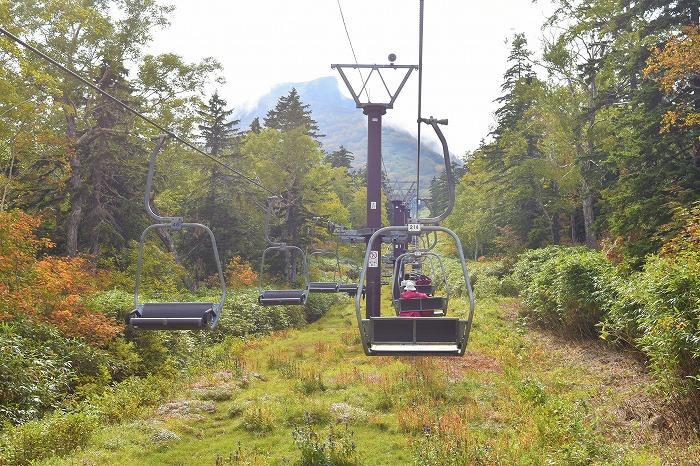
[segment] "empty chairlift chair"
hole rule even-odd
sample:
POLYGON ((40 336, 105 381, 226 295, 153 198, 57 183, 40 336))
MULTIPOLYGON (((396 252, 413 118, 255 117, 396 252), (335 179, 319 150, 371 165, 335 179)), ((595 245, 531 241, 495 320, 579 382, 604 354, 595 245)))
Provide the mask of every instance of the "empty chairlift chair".
POLYGON ((278 242, 272 241, 270 233, 270 223, 273 212, 282 200, 279 196, 270 196, 267 201, 267 206, 265 218, 264 231, 265 238, 269 246, 263 251, 260 264, 259 285, 259 292, 258 303, 264 306, 285 305, 305 305, 308 295, 308 271, 306 259, 304 252, 299 248, 295 246, 290 246, 283 242, 278 242), (265 259, 268 253, 273 251, 279 251, 292 256, 295 252, 299 255, 304 283, 303 289, 280 289, 266 290, 263 286, 263 280, 265 269, 265 259))
POLYGON ((267 247, 263 252, 260 266, 259 303, 264 306, 283 305, 304 305, 308 297, 308 275, 306 263, 303 251, 299 248, 295 246, 290 246, 283 244, 267 247), (303 289, 281 289, 265 290, 263 287, 263 279, 266 254, 272 251, 288 252, 292 253, 297 252, 300 256, 302 267, 302 273, 305 285, 303 289))
MULTIPOLYGON (((396 316, 388 317, 380 316, 363 318, 361 314, 361 301, 359 295, 355 297, 356 314, 364 352, 368 355, 463 355, 468 341, 474 312, 474 299, 461 243, 457 235, 449 229, 438 226, 422 226, 424 231, 435 231, 447 233, 455 241, 469 298, 469 311, 466 319, 442 316, 436 317, 402 317, 396 316)), ((392 232, 408 232, 408 226, 392 226, 378 229, 367 244, 372 244, 377 237, 392 232)), ((358 287, 362 289, 366 277, 371 249, 367 248, 358 287)))
POLYGON ((310 281, 308 288, 309 293, 337 293, 339 290, 339 286, 337 281, 340 273, 340 261, 337 249, 334 251, 323 249, 315 249, 307 255, 308 261, 307 267, 310 275, 312 272, 312 264, 311 262, 314 257, 320 257, 326 255, 332 255, 335 259, 336 264, 334 269, 332 281, 310 281))
POLYGON ((152 207, 150 201, 156 157, 167 139, 161 136, 151 156, 146 186, 145 203, 149 216, 158 222, 147 227, 141 235, 139 242, 137 268, 135 282, 134 304, 135 309, 126 316, 127 324, 134 328, 148 330, 190 330, 214 328, 217 324, 226 299, 226 287, 214 234, 207 226, 197 223, 185 223, 181 217, 164 217, 157 214, 152 207), (202 230, 206 232, 210 240, 220 282, 221 294, 218 302, 176 302, 140 303, 139 298, 144 248, 146 236, 152 230, 157 228, 165 228, 171 231, 190 230, 202 230))

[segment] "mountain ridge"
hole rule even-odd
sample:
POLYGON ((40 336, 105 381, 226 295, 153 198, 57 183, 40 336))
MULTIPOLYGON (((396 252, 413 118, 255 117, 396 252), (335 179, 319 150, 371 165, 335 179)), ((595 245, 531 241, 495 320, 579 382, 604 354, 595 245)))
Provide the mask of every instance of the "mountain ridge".
MULTIPOLYGON (((317 121, 320 133, 324 135, 320 140, 325 151, 332 152, 342 145, 353 153, 355 158, 353 167, 358 168, 366 165, 367 151, 367 125, 366 118, 351 99, 341 94, 335 77, 327 76, 304 82, 284 83, 277 85, 259 100, 254 107, 241 113, 238 117, 241 121, 241 128, 247 128, 255 117, 259 117, 262 122, 268 110, 274 107, 280 97, 287 94, 292 88, 296 88, 303 103, 309 105, 312 118, 317 121)), ((407 131, 384 124, 382 132, 382 154, 386 171, 391 181, 409 182, 415 180, 416 151, 417 143, 416 138, 407 131)), ((443 156, 430 147, 422 143, 421 150, 421 188, 429 186, 430 180, 444 170, 443 156)))

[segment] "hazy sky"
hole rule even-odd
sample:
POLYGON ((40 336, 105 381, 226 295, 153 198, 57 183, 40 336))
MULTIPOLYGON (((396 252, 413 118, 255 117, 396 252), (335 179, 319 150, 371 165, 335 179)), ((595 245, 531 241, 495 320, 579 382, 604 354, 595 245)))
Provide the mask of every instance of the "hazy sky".
MULTIPOLYGON (((192 61, 210 55, 222 63, 227 84, 219 91, 230 104, 239 108, 250 107, 276 84, 311 80, 336 73, 330 68, 330 63, 352 63, 353 59, 342 24, 336 0, 257 0, 253 1, 209 0, 172 0, 176 7, 170 28, 156 33, 151 52, 174 52, 192 61)), ((515 0, 425 0, 424 44, 423 115, 450 119, 446 133, 452 153, 461 154, 477 147, 493 122, 494 100, 498 95, 509 47, 506 40, 516 32, 526 32, 532 49, 539 50, 540 27, 551 7, 547 1, 515 0)), ((359 63, 385 63, 390 52, 397 53, 399 64, 417 64, 418 0, 340 0, 359 63)), ((386 119, 386 124, 399 126, 415 133, 417 76, 414 74, 386 119)))

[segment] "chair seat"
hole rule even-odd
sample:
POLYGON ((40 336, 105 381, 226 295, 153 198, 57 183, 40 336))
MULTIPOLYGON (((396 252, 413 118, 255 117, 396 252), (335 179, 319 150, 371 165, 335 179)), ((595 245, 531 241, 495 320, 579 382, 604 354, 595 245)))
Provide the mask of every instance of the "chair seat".
POLYGON ((459 346, 451 344, 430 345, 418 344, 373 344, 369 347, 372 354, 379 356, 384 355, 388 356, 409 355, 460 355, 461 353, 459 346))
POLYGON ((305 304, 307 296, 306 290, 267 290, 260 293, 259 298, 259 303, 264 306, 275 305, 301 305, 305 304))
POLYGON ((131 327, 148 330, 193 330, 207 328, 211 326, 216 312, 217 304, 211 303, 147 303, 140 306, 127 317, 128 323, 131 327))
POLYGON ((415 311, 434 311, 441 310, 443 311, 447 309, 447 299, 443 297, 431 297, 427 298, 401 299, 397 300, 399 312, 415 311))
POLYGON ((438 317, 374 317, 362 320, 362 326, 365 337, 369 355, 399 355, 403 354, 428 355, 462 355, 466 349, 467 335, 467 322, 456 318, 438 317))
POLYGON ((346 293, 350 296, 354 296, 357 294, 358 286, 357 284, 339 284, 338 287, 338 292, 345 293, 346 293))
POLYGON ((338 292, 338 284, 334 282, 333 283, 325 282, 310 282, 309 285, 309 291, 316 293, 334 293, 338 292))

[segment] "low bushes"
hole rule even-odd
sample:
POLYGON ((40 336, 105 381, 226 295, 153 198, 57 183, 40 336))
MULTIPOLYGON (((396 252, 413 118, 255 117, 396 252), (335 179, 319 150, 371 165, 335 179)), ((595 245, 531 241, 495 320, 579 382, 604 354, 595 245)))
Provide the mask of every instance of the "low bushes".
POLYGON ((86 445, 92 433, 98 427, 98 419, 94 416, 84 413, 65 413, 57 412, 46 419, 39 421, 30 421, 16 427, 7 435, 0 440, 0 464, 15 465, 27 465, 43 459, 62 456, 75 449, 86 445))
POLYGON ((671 253, 649 256, 643 269, 637 272, 625 273, 610 263, 600 252, 579 248, 551 247, 523 253, 514 269, 513 278, 525 303, 523 315, 542 325, 568 332, 587 335, 598 333, 600 337, 613 343, 633 346, 648 358, 650 368, 666 393, 686 395, 700 393, 700 250, 696 241, 685 240, 685 246, 674 247, 671 253))
POLYGON ((525 306, 524 314, 533 320, 547 326, 586 335, 594 334, 596 325, 605 312, 605 296, 600 295, 604 284, 614 272, 613 267, 601 253, 583 248, 546 248, 539 251, 527 253, 519 260, 514 272, 514 279, 521 292, 525 306))
POLYGON ((666 389, 682 393, 700 390, 700 251, 686 251, 671 257, 655 256, 648 259, 642 271, 627 279, 621 279, 615 282, 616 300, 609 304, 608 312, 600 325, 602 336, 607 339, 634 345, 649 358, 650 368, 666 389))

